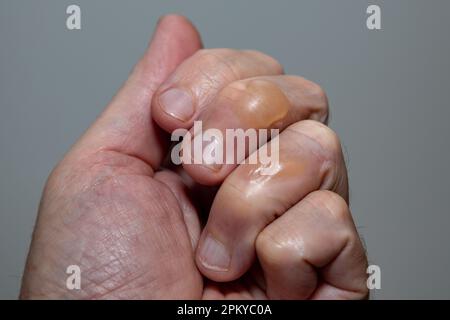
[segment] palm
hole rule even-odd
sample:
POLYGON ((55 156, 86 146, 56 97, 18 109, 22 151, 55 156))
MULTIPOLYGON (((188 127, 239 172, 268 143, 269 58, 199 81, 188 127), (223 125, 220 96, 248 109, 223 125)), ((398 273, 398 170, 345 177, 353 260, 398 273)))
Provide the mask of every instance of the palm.
MULTIPOLYGON (((173 182, 181 182, 176 174, 167 172, 151 176, 152 169, 139 159, 111 151, 98 153, 86 159, 66 159, 55 171, 49 181, 41 205, 40 219, 47 219, 46 229, 33 245, 39 247, 48 255, 47 264, 52 273, 61 275, 53 282, 63 282, 67 275, 60 272, 73 264, 79 265, 82 272, 82 291, 52 292, 52 288, 58 288, 57 283, 45 283, 46 274, 33 275, 40 284, 32 287, 25 295, 63 296, 89 298, 216 298, 264 298, 265 294, 261 288, 261 280, 257 281, 257 272, 252 272, 235 282, 219 284, 204 280, 196 268, 194 260, 194 247, 200 232, 194 225, 199 222, 199 210, 193 206, 188 210, 186 201, 197 204, 211 201, 208 195, 193 200, 187 188, 180 188, 186 195, 176 194, 173 182)), ((29 263, 33 264, 33 256, 29 263)))

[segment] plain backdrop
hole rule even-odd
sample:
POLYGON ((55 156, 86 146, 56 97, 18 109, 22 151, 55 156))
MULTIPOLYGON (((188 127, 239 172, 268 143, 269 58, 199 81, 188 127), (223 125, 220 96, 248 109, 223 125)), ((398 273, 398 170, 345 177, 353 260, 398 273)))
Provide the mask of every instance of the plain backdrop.
POLYGON ((128 75, 133 65, 144 51, 159 15, 176 12, 186 15, 198 26, 206 47, 228 47, 260 50, 277 58, 285 67, 287 73, 301 75, 321 84, 328 94, 331 110, 331 127, 340 135, 348 162, 351 192, 351 208, 358 228, 366 244, 370 262, 380 266, 382 288, 371 293, 373 298, 450 298, 450 238, 449 185, 450 143, 449 109, 450 77, 450 0, 420 1, 404 0, 388 1, 336 0, 250 1, 204 1, 28 0, 0 0, 0 298, 16 298, 43 185, 51 169, 101 111, 128 75), (77 3, 82 9, 82 31, 66 30, 66 7, 77 3), (382 31, 369 31, 366 27, 366 9, 370 3, 381 6, 382 31))

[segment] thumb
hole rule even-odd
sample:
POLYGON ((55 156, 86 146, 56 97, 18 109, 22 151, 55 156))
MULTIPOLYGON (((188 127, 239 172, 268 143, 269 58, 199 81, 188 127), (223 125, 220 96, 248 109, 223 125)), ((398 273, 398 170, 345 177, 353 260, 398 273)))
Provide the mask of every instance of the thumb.
POLYGON ((152 39, 144 55, 134 68, 129 78, 109 105, 75 146, 73 152, 84 154, 101 150, 111 150, 135 156, 145 161, 154 169, 158 167, 167 150, 166 142, 163 138, 163 133, 151 118, 151 99, 157 88, 181 62, 201 48, 201 39, 196 29, 186 18, 176 15, 168 15, 160 19, 157 26, 152 39))

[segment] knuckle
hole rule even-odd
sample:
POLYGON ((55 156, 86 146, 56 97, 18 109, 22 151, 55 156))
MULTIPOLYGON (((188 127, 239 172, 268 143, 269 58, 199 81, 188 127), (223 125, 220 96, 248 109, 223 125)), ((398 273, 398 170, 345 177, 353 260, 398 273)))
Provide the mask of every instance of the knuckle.
POLYGON ((347 204, 343 198, 334 192, 326 190, 319 190, 321 191, 316 191, 308 195, 306 198, 307 202, 316 208, 317 208, 320 213, 333 221, 342 224, 348 222, 351 218, 350 212, 347 204))
POLYGON ((246 49, 241 51, 242 53, 253 57, 257 57, 259 59, 264 61, 272 67, 272 69, 276 71, 275 73, 282 74, 284 73, 284 69, 281 63, 273 57, 266 54, 260 51, 254 50, 250 50, 246 49))
POLYGON ((322 158, 326 161, 330 161, 335 164, 338 162, 339 157, 338 157, 341 153, 341 145, 340 140, 337 134, 331 129, 327 126, 317 121, 313 120, 305 120, 298 123, 291 128, 295 131, 298 132, 307 137, 315 144, 319 147, 318 150, 322 158))
POLYGON ((281 238, 284 236, 277 235, 273 233, 270 229, 268 230, 266 229, 258 235, 257 240, 256 238, 255 246, 258 257, 263 264, 271 266, 275 268, 281 266, 285 268, 288 266, 300 264, 302 260, 302 256, 300 251, 295 247, 290 244, 290 241, 285 241, 281 238))
POLYGON ((228 57, 232 55, 236 54, 237 51, 233 49, 223 48, 207 49, 203 48, 203 49, 198 50, 194 55, 200 58, 212 59, 216 61, 221 59, 221 57, 228 57))
POLYGON ((340 192, 348 200, 347 181, 347 177, 345 165, 340 142, 338 135, 326 125, 314 120, 304 120, 290 126, 287 130, 293 132, 303 138, 307 137, 300 143, 303 148, 305 143, 312 157, 314 157, 318 166, 321 182, 320 189, 328 189, 340 192))
POLYGON ((314 119, 323 123, 327 123, 329 112, 328 99, 325 90, 321 86, 316 83, 307 80, 307 91, 311 97, 317 103, 315 115, 314 113, 313 117, 314 119))
POLYGON ((215 74, 219 74, 230 81, 235 80, 240 78, 239 70, 235 67, 233 62, 234 58, 238 53, 237 50, 224 48, 218 49, 202 49, 196 52, 197 57, 195 58, 202 62, 201 63, 203 67, 203 70, 214 70, 214 74, 213 74, 209 75, 213 78, 215 74))
POLYGON ((305 84, 307 92, 312 96, 325 103, 326 101, 327 103, 327 96, 325 90, 318 84, 314 82, 307 80, 306 80, 305 84))
POLYGON ((221 96, 232 102, 230 106, 233 112, 243 120, 247 120, 255 127, 260 127, 264 128, 274 126, 284 119, 288 113, 290 108, 289 102, 284 94, 278 86, 271 81, 264 79, 256 78, 237 81, 231 83, 221 92, 221 96))
POLYGON ((211 49, 205 49, 203 50, 207 50, 212 53, 217 55, 228 56, 232 56, 237 55, 239 54, 239 50, 231 48, 215 48, 211 49))
POLYGON ((254 227, 258 225, 263 226, 270 222, 270 216, 266 214, 258 203, 262 203, 255 201, 257 196, 251 186, 243 181, 238 181, 235 179, 229 179, 221 188, 216 198, 226 204, 227 208, 227 214, 230 220, 237 221, 243 224, 252 224, 254 227), (248 208, 243 212, 242 208, 248 208), (233 199, 233 201, 229 201, 229 199, 233 199))
POLYGON ((283 77, 292 83, 292 84, 302 96, 302 100, 307 101, 308 107, 311 111, 309 118, 323 123, 327 123, 328 119, 329 112, 329 108, 328 99, 324 89, 318 84, 300 76, 286 75, 283 77))

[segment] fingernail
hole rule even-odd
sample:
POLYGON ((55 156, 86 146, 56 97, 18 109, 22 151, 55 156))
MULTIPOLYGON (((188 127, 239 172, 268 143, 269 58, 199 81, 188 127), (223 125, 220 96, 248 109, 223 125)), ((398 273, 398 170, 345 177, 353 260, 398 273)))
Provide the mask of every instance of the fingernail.
POLYGON ((204 142, 202 134, 197 134, 191 141, 191 150, 194 150, 191 154, 191 164, 198 164, 213 171, 218 171, 222 168, 223 160, 223 143, 219 139, 214 136, 204 142))
POLYGON ((231 257, 226 248, 222 243, 218 241, 208 234, 203 243, 200 249, 199 258, 204 267, 216 271, 228 271, 231 260, 231 257))
POLYGON ((194 107, 192 97, 189 93, 184 90, 176 88, 172 88, 162 93, 159 97, 159 103, 162 109, 168 114, 182 121, 187 121, 191 118, 194 113, 194 107))
POLYGON ((220 159, 216 158, 216 154, 222 154, 222 158, 223 158, 223 145, 220 140, 214 137, 209 141, 203 142, 203 146, 202 165, 207 168, 213 171, 221 171, 223 159, 220 159))

